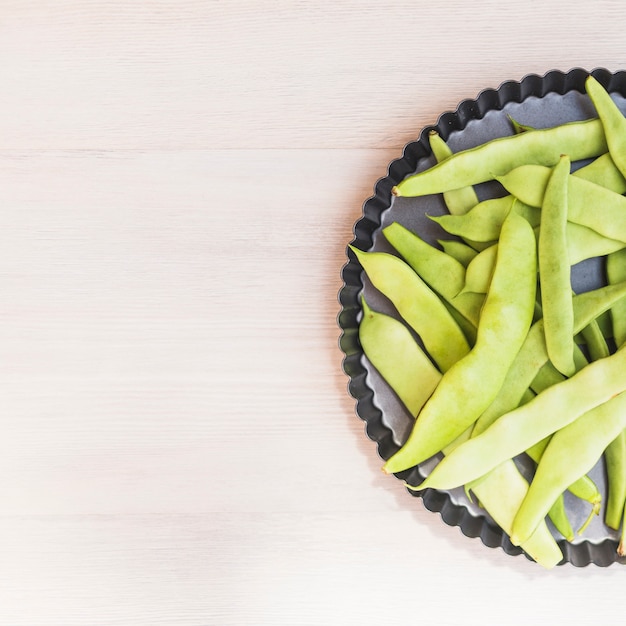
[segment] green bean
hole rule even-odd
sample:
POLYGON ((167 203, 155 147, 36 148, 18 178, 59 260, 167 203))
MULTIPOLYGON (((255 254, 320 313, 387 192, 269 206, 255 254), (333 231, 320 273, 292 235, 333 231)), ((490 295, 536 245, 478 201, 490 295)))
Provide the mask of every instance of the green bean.
MULTIPOLYGON (((491 242, 498 239, 502 223, 511 208, 515 197, 510 195, 484 200, 476 205, 465 215, 454 215, 430 216, 433 220, 437 222, 449 233, 477 241, 491 242)), ((572 173, 573 176, 598 184, 619 194, 626 193, 626 180, 619 171, 608 153, 606 153, 572 173)), ((538 226, 540 222, 540 209, 518 201, 515 204, 515 210, 521 214, 534 226, 538 226)), ((600 251, 596 256, 606 254, 600 251)))
MULTIPOLYGON (((558 532, 562 534, 567 541, 573 540, 574 536, 574 532, 569 521, 565 507, 563 495, 561 495, 555 502, 553 506, 549 511, 548 516, 558 532)), ((545 443, 544 449, 539 450, 538 444, 526 453, 537 463, 543 451, 547 445, 548 441, 544 439, 545 443)), ((532 391, 528 390, 524 395, 521 404, 525 403, 534 397, 535 395, 532 391)), ((476 483, 480 483, 480 479, 476 483)))
POLYGON ((624 512, 624 508, 626 500, 626 430, 622 430, 611 443, 609 443, 604 452, 606 469, 607 483, 607 494, 605 514, 605 524, 610 528, 618 531, 624 512))
POLYGON ((452 215, 428 216, 450 234, 480 242, 493 243, 499 238, 502 223, 510 211, 514 210, 527 219, 532 226, 538 226, 540 221, 540 209, 536 207, 531 207, 518 201, 511 195, 485 200, 479 203, 465 215, 452 215))
POLYGON ((404 405, 413 416, 417 415, 440 381, 441 374, 427 357, 404 324, 391 316, 373 311, 362 297, 363 316, 359 326, 359 339, 365 355, 382 377, 397 394, 404 405))
MULTIPOLYGON (((626 247, 607 256, 606 269, 608 283, 613 284, 626 279, 626 247)), ((615 303, 611 309, 611 321, 614 341, 618 347, 622 346, 626 340, 626 303, 621 301, 615 303)))
POLYGON ((592 320, 592 322, 580 331, 581 335, 585 341, 588 353, 592 361, 609 356, 610 351, 605 338, 598 324, 597 320, 592 320))
MULTIPOLYGON (((590 258, 608 255, 626 247, 626 243, 605 237, 586 227, 567 222, 566 229, 567 260, 571 266, 590 258)), ((466 281, 461 293, 485 294, 489 286, 498 243, 494 243, 477 254, 470 262, 466 268, 466 281)), ((537 228, 535 231, 538 239, 541 229, 537 228)))
MULTIPOLYGON (((540 369, 530 385, 531 389, 524 391, 516 405, 516 399, 507 393, 507 385, 505 384, 496 399, 474 425, 472 436, 480 434, 499 417, 506 412, 529 401, 538 393, 559 382, 563 381, 565 377, 557 371, 548 360, 540 369)), ((587 476, 583 476, 567 488, 575 496, 592 504, 592 514, 597 514, 601 501, 601 496, 595 483, 587 476)), ((551 437, 547 437, 529 448, 525 452, 534 462, 538 463, 551 437)), ((575 351, 577 372, 589 363, 579 349, 575 351)), ((516 375, 515 367, 511 367, 511 372, 516 375)), ((545 343, 543 352, 546 358, 545 343)), ((511 377, 507 374, 507 380, 511 377)))
POLYGON ((417 235, 398 223, 394 222, 382 230, 386 239, 413 269, 428 285, 448 302, 468 320, 477 326, 484 297, 457 298, 465 283, 465 275, 466 271, 463 265, 455 259, 424 241, 417 235))
MULTIPOLYGON (((417 413, 429 388, 441 378, 441 374, 434 368, 408 330, 401 322, 389 316, 372 311, 363 298, 363 317, 359 326, 359 337, 365 353, 370 362, 413 415, 417 413)), ((512 462, 502 464, 476 491, 486 512, 509 534, 515 515, 528 489, 528 484, 512 462)), ((544 523, 522 547, 529 556, 546 568, 554 567, 562 558, 562 554, 548 528, 544 523)), ((460 441, 461 436, 453 444, 460 441)))
MULTIPOLYGON (((540 393, 544 390, 553 385, 563 381, 566 377, 556 369, 549 360, 540 368, 529 387, 536 393, 540 393)), ((574 344, 574 360, 575 370, 578 371, 587 365, 589 362, 578 345, 574 344)))
POLYGON ((471 349, 475 343, 477 331, 475 325, 465 318, 453 305, 442 299, 442 302, 463 333, 471 349))
MULTIPOLYGON (((461 215, 466 213, 478 203, 478 198, 475 191, 471 185, 447 191, 443 193, 444 202, 449 212, 454 215, 461 215)), ((453 152, 441 137, 437 131, 433 130, 429 134, 429 142, 431 150, 437 162, 441 162, 453 155, 453 152)))
POLYGON ((626 393, 619 393, 614 397, 610 396, 602 403, 583 413, 576 419, 556 432, 552 438, 541 459, 527 494, 515 518, 511 539, 512 543, 518 545, 526 540, 545 516, 557 496, 572 482, 592 469, 609 443, 626 427, 626 393))
MULTIPOLYGON (((568 486, 567 489, 572 495, 591 504, 591 516, 599 514, 601 505, 602 497, 597 487, 588 475, 583 475, 568 486)), ((548 436, 525 451, 528 456, 537 464, 538 464, 552 437, 548 436)))
POLYGON ((469 264, 466 269, 466 278, 462 293, 474 293, 485 294, 488 292, 495 266, 498 252, 498 244, 494 244, 480 252, 469 264))
POLYGON ((419 236, 397 222, 394 222, 384 228, 382 232, 387 240, 393 247, 405 260, 423 279, 427 283, 447 300, 455 296, 462 290, 465 279, 465 269, 461 263, 423 240, 419 236))
POLYGON ((606 311, 598 316, 596 320, 601 331, 605 338, 608 339, 613 337, 613 329, 611 321, 611 311, 606 311))
POLYGON ((573 541, 575 537, 575 534, 567 515, 563 493, 561 493, 555 500, 547 514, 558 532, 569 542, 573 541))
MULTIPOLYGON (((602 497, 596 485, 586 474, 568 486, 568 490, 575 496, 582 500, 589 502, 592 506, 590 517, 599 513, 602 497)), ((531 386, 536 393, 543 391, 554 384, 563 381, 564 377, 548 361, 541 369, 533 381, 531 386)), ((548 436, 525 451, 530 458, 538 464, 541 457, 551 438, 548 436)), ((588 363, 581 351, 575 345, 575 356, 576 372, 585 367, 588 363)), ((520 405, 531 399, 525 395, 520 405)))
POLYGON ((566 230, 568 203, 567 191, 570 168, 570 157, 562 156, 554 169, 546 187, 541 213, 541 222, 538 243, 538 266, 542 284, 541 298, 547 349, 550 360, 560 372, 568 377, 575 372, 573 353, 574 346, 573 335, 574 321, 570 275, 570 265, 567 261, 567 249, 566 230))
MULTIPOLYGON (((605 512, 605 525, 618 531, 625 510, 626 496, 626 430, 623 430, 605 450, 605 460, 607 483, 607 502, 605 512)), ((608 255, 606 263, 606 273, 609 284, 614 284, 626 278, 626 248, 608 255)), ((620 348, 626 340, 626 307, 621 301, 615 303, 610 310, 614 342, 620 348)), ((622 539, 619 546, 624 547, 624 530, 622 534, 622 539)))
POLYGON ((446 254, 447 254, 461 263, 466 268, 469 263, 479 252, 467 244, 457 240, 438 240, 438 242, 446 254))
POLYGON ((384 469, 387 473, 398 472, 418 464, 437 453, 473 423, 491 402, 498 392, 508 370, 527 334, 532 320, 536 287, 536 249, 534 233, 527 221, 512 212, 503 225, 496 268, 483 309, 475 346, 470 353, 447 371, 433 394, 420 413, 405 445, 385 463, 384 469), (479 385, 481 394, 474 393, 479 385))
POLYGON ((532 163, 551 167, 557 163, 561 154, 568 154, 573 161, 599 156, 608 150, 601 123, 597 118, 580 122, 572 122, 548 129, 529 132, 495 139, 474 148, 458 152, 446 160, 423 172, 409 176, 391 190, 397 196, 420 196, 438 193, 487 181, 504 174, 521 165, 532 163))
POLYGON ((615 164, 622 174, 626 176, 626 119, 609 94, 599 82, 591 75, 587 79, 585 85, 587 93, 595 107, 602 124, 609 152, 615 164))
MULTIPOLYGON (((471 293, 464 293, 462 292, 451 299, 450 304, 461 314, 468 320, 468 323, 472 324, 475 329, 477 328, 479 322, 480 316, 485 300, 485 294, 471 293)), ((475 332, 473 344, 475 343, 475 332)))
MULTIPOLYGON (((568 179, 568 220, 589 228, 609 238, 626 242, 626 198, 620 194, 578 176, 570 175, 568 179)), ((512 194, 524 203, 536 207, 541 207, 548 181, 551 175, 551 169, 537 165, 525 165, 512 170, 505 174, 497 177, 498 181, 512 194)))
MULTIPOLYGON (((502 388, 492 403, 480 417, 475 426, 475 430, 477 434, 484 431, 503 415, 516 408, 520 403, 523 395, 533 382, 541 368, 548 362, 543 320, 534 323, 507 374, 502 388)), ((626 296, 626 281, 615 285, 610 285, 574 296, 572 300, 574 313, 574 332, 578 332, 604 311, 608 310, 615 302, 626 296)))
POLYGON ((626 507, 625 507, 621 524, 621 529, 620 536, 616 552, 618 557, 626 557, 626 507))
MULTIPOLYGON (((491 472, 473 490, 480 502, 497 524, 510 536, 512 524, 515 515, 528 490, 528 483, 521 475, 513 461, 503 463, 491 472)), ((521 546, 527 554, 544 567, 549 569, 555 566, 562 560, 563 556, 554 538, 545 523, 539 525, 531 537, 521 546)))
POLYGON ((591 363, 573 376, 547 389, 529 402, 503 415, 481 434, 468 440, 438 464, 420 488, 451 489, 481 477, 500 463, 520 454, 542 439, 563 428, 585 413, 626 390, 626 379, 623 375, 623 370, 626 365, 626 350, 622 349, 608 357, 591 363))
POLYGON ((421 338, 428 353, 443 372, 447 370, 469 352, 470 347, 465 336, 440 299, 404 261, 390 254, 381 252, 364 252, 350 246, 373 286, 391 300, 401 316, 415 331, 421 338))
POLYGON ((626 193, 626 180, 614 163, 609 153, 605 153, 595 159, 590 163, 574 171, 572 175, 592 182, 620 194, 626 193))
POLYGON ((567 238, 567 247, 569 263, 572 266, 591 258, 607 255, 625 247, 626 243, 600 234, 588 227, 578 224, 569 221, 566 226, 567 238))
POLYGON ((536 375, 530 384, 530 387, 536 394, 559 382, 562 382, 565 378, 554 366, 550 361, 546 361, 542 367, 538 370, 536 375))

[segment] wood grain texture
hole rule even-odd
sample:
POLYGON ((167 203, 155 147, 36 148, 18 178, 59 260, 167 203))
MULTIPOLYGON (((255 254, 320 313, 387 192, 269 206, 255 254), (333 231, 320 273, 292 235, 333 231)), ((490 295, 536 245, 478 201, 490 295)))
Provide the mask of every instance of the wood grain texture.
POLYGON ((0 83, 3 89, 0 110, 2 145, 12 148, 121 149, 184 149, 399 147, 443 111, 454 108, 461 99, 475 97, 480 89, 531 73, 577 66, 619 68, 625 64, 621 23, 626 9, 616 0, 599 0, 590 12, 585 2, 558 0, 547 2, 420 2, 307 2, 246 0, 242 2, 151 0, 143 2, 64 0, 56 3, 37 0, 8 0, 3 2, 0 26, 0 83))
POLYGON ((614 1, 537 2, 292 2, 4 0, 0 7, 0 472, 0 624, 10 626, 205 626, 415 623, 526 624, 537 619, 587 624, 591 597, 596 621, 611 619, 621 586, 621 568, 541 571, 523 558, 514 559, 461 536, 380 471, 381 462, 356 415, 341 366, 336 319, 345 249, 364 202, 390 162, 424 125, 481 89, 529 73, 576 66, 617 69, 626 65, 622 28, 626 6, 614 1))

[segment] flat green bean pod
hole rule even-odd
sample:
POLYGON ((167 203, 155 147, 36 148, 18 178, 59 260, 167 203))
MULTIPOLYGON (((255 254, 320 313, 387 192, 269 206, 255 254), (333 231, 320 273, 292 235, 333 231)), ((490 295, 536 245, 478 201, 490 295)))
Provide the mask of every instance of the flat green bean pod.
MULTIPOLYGON (((609 189, 578 176, 570 175, 568 179, 568 220, 589 228, 609 238, 626 242, 626 197, 609 189)), ((551 175, 551 169, 537 165, 525 165, 514 169, 503 175, 497 177, 498 181, 512 194, 525 204, 541 208, 543 203, 546 187, 551 175)))
MULTIPOLYGON (((478 203, 478 198, 475 191, 472 186, 467 186, 447 191, 443 193, 444 202, 449 212, 455 215, 461 215, 466 213, 478 203)), ((429 144, 437 162, 442 162, 450 157, 454 154, 451 149, 437 132, 434 130, 429 133, 429 144)))
POLYGON ((502 416, 479 435, 470 439, 441 461, 419 488, 450 489, 478 479, 499 464, 520 454, 539 441, 563 428, 587 412, 626 390, 626 378, 623 373, 626 362, 626 350, 622 349, 606 358, 593 362, 570 378, 547 389, 527 403, 502 416))
MULTIPOLYGON (((609 255, 626 247, 626 242, 610 239, 597 233, 589 228, 568 221, 566 225, 566 240, 567 254, 564 260, 571 266, 591 258, 609 255)), ((497 247, 497 242, 477 253, 466 266, 465 285, 460 293, 468 293, 483 294, 487 292, 494 266, 497 247)), ((540 229, 536 227, 535 232, 539 239, 540 229)))
POLYGON ((596 157, 609 151, 600 119, 592 119, 579 122, 573 122, 547 129, 537 130, 495 139, 470 149, 458 152, 444 161, 423 172, 407 177, 391 191, 398 196, 420 196, 439 193, 488 181, 524 164, 555 165, 562 154, 569 154, 572 161, 596 157))
POLYGON ((512 544, 518 545, 526 540, 545 517, 555 500, 569 484, 592 469, 605 449, 626 426, 626 393, 620 393, 585 413, 555 433, 542 456, 527 494, 516 516, 511 537, 512 544))
POLYGON ((460 262, 426 242, 401 224, 394 222, 383 229, 384 236, 393 247, 412 268, 430 287, 447 301, 469 321, 477 327, 484 297, 457 298, 465 283, 465 268, 460 262))
POLYGON ((392 302, 401 316, 415 331, 421 338, 428 353, 443 372, 447 370, 469 352, 470 347, 465 336, 441 300, 404 261, 390 254, 381 252, 365 252, 351 247, 372 284, 392 302))
POLYGON ((592 162, 574 171, 572 175, 592 182, 620 194, 626 193, 626 180, 614 163, 609 153, 605 153, 592 161, 592 162))
POLYGON ((595 108, 602 123, 609 152, 615 164, 622 174, 626 176, 626 119, 609 94, 604 88, 593 76, 589 76, 585 84, 586 90, 595 108))
POLYGON ((437 240, 444 252, 458 261, 466 268, 469 263, 479 252, 465 243, 457 240, 437 240))
MULTIPOLYGON (((362 298, 363 316, 359 326, 359 337, 366 356, 413 416, 419 411, 430 388, 434 388, 442 375, 435 369, 405 326, 395 318, 373 311, 362 298)), ((505 532, 510 534, 514 518, 528 490, 528 483, 521 475, 514 462, 503 464, 493 472, 475 492, 483 507, 505 532)), ((522 547, 528 555, 545 568, 552 568, 562 560, 562 554, 546 524, 542 524, 522 547)), ((462 441, 462 435, 448 448, 452 449, 462 441)))
MULTIPOLYGON (((549 362, 545 342, 544 323, 542 319, 533 324, 523 344, 511 365, 501 389, 494 400, 481 416, 475 425, 476 434, 484 431, 503 415, 516 408, 520 403, 525 392, 533 383, 538 373, 549 362)), ((579 332, 602 313, 610 308, 616 302, 626 297, 626 282, 607 286, 576 295, 572 299, 574 314, 574 333, 579 332)))
POLYGON ((450 234, 482 242, 493 243, 499 238, 502 224, 510 211, 514 210, 527 219, 532 226, 538 226, 540 222, 540 209, 536 207, 531 207, 516 200, 514 196, 509 195, 501 197, 484 200, 464 215, 452 215, 428 216, 450 234))
MULTIPOLYGON (((606 272, 609 284, 615 284, 626 279, 626 247, 608 255, 606 263, 606 272)), ((611 309, 611 321, 614 341, 618 347, 622 346, 626 340, 626 302, 620 301, 614 304, 611 309)))
POLYGON ((466 269, 466 278, 464 287, 462 293, 474 293, 485 294, 488 292, 492 277, 495 268, 498 252, 498 244, 494 244, 480 252, 468 265, 466 269))
MULTIPOLYGON (((508 536, 512 531, 512 524, 515 516, 528 490, 528 484, 521 474, 513 461, 508 461, 499 465, 486 476, 473 488, 473 492, 480 501, 481 505, 508 536)), ((543 522, 537 528, 530 538, 521 545, 522 549, 539 564, 547 569, 551 569, 561 562, 563 555, 547 525, 543 522)))
MULTIPOLYGON (((602 497, 596 485, 588 475, 582 475, 566 488, 574 496, 591 504, 591 516, 599 514, 602 501, 602 497)), ((550 435, 525 451, 528 456, 537 464, 538 464, 551 439, 550 435)))
POLYGON ((608 444, 604 453, 606 466, 607 486, 607 493, 605 515, 605 524, 610 528, 618 530, 623 517, 626 500, 626 430, 622 430, 611 443, 608 444))
POLYGON ((591 360, 597 360, 609 356, 610 350, 598 323, 597 320, 591 320, 593 321, 579 332, 584 341, 591 360))
MULTIPOLYGON (((464 215, 450 215, 434 216, 430 218, 437 222, 449 233, 481 242, 492 242, 498 239, 502 223, 509 211, 513 208, 522 215, 534 226, 540 226, 540 208, 518 201, 513 205, 515 198, 510 194, 505 196, 487 199, 480 202, 464 215)), ((626 180, 619 171, 607 152, 590 163, 574 171, 572 175, 594 183, 619 194, 626 194, 626 180)), ((590 252, 590 256, 601 256, 607 253, 602 250, 590 252)), ((547 185, 547 171, 545 181, 547 185)), ((581 244, 581 247, 589 243, 581 244)))
POLYGON ((566 231, 568 204, 568 180, 570 169, 570 158, 563 155, 553 170, 546 187, 541 213, 541 222, 538 243, 538 260, 540 279, 542 284, 541 297, 547 350, 551 361, 560 372, 568 377, 575 372, 573 331, 574 321, 566 231))
POLYGON ((383 469, 388 473, 398 472, 418 464, 439 452, 473 423, 497 395, 511 364, 524 341, 532 321, 536 288, 536 249, 534 233, 527 221, 512 212, 503 225, 496 268, 482 312, 475 346, 467 356, 459 361, 445 373, 439 385, 420 413, 406 443, 385 464, 383 469), (474 393, 478 387, 482 393, 474 393))
POLYGON ((363 316, 359 326, 359 339, 365 355, 382 377, 396 393, 407 409, 413 416, 417 415, 440 381, 441 374, 422 350, 406 326, 395 318, 372 310, 362 297, 363 316))

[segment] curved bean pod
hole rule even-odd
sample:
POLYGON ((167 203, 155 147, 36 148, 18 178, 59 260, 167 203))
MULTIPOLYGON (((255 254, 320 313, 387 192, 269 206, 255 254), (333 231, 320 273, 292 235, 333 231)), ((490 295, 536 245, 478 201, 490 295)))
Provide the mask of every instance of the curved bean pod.
POLYGON ((420 196, 438 193, 461 187, 465 187, 492 180, 497 176, 502 175, 521 165, 532 163, 551 167, 557 163, 561 154, 569 154, 572 161, 595 157, 607 152, 607 146, 602 125, 598 118, 579 122, 573 122, 550 128, 495 139, 474 148, 458 152, 444 161, 423 172, 407 177, 391 190, 396 196, 420 196))
MULTIPOLYGON (((589 258, 609 255, 626 247, 626 242, 610 239, 584 226, 568 222, 566 228, 567 257, 570 267, 589 258)), ((470 261, 466 268, 466 281, 461 293, 468 293, 483 294, 487 292, 491 278, 498 243, 495 243, 481 251, 470 261)), ((539 239, 540 228, 538 228, 534 230, 539 239)))
POLYGON ((591 360, 597 360, 609 356, 610 351, 605 338, 596 319, 591 321, 589 325, 582 329, 580 333, 584 340, 591 360))
POLYGON ((421 338, 428 353, 442 371, 446 371, 469 352, 470 347, 465 336, 441 300, 404 261, 390 254, 381 252, 365 252, 351 247, 373 286, 391 300, 401 316, 415 331, 421 338))
POLYGON ((445 253, 458 261, 466 268, 469 263, 478 253, 475 249, 471 247, 467 244, 456 240, 437 240, 445 253))
POLYGON ((536 286, 536 248, 534 234, 529 224, 515 213, 511 213, 503 226, 496 268, 482 312, 475 346, 467 356, 459 361, 445 373, 439 385, 420 413, 406 443, 385 464, 383 469, 388 473, 398 472, 418 464, 437 453, 471 425, 489 405, 500 389, 508 370, 528 332, 533 316, 536 286), (477 386, 481 386, 481 394, 474 393, 477 386))
MULTIPOLYGON (((513 461, 503 463, 488 474, 474 487, 473 491, 483 507, 487 510, 496 523, 510 536, 512 529, 512 523, 516 513, 528 490, 528 484, 519 471, 513 461)), ((545 522, 540 524, 530 538, 520 546, 532 558, 546 569, 550 569, 557 565, 563 558, 562 553, 545 522)))
POLYGON ((626 193, 626 180, 615 164, 609 153, 601 155, 588 164, 574 171, 572 175, 592 182, 620 194, 626 193))
MULTIPOLYGON (((573 496, 592 504, 591 515, 598 515, 601 505, 602 497, 597 486, 588 475, 583 475, 566 488, 573 496)), ((542 456, 552 437, 547 437, 524 452, 538 465, 542 456)))
POLYGON ((604 452, 605 458, 607 481, 607 493, 605 515, 605 524, 614 530, 618 530, 623 517, 626 500, 626 430, 622 430, 612 442, 608 444, 604 452))
MULTIPOLYGON (((435 384, 441 377, 403 324, 394 318, 372 311, 363 299, 364 315, 359 327, 359 337, 367 357, 412 414, 417 413, 429 386, 435 384)), ((528 483, 521 475, 514 462, 503 464, 488 476, 476 491, 483 507, 506 533, 510 534, 515 515, 528 490, 528 483)), ((552 568, 562 560, 563 556, 547 526, 543 523, 526 543, 521 546, 528 555, 545 568, 552 568)))
MULTIPOLYGON (((498 239, 502 223, 513 205, 514 196, 510 195, 484 200, 475 205, 466 215, 447 215, 430 217, 451 234, 469 238, 475 241, 490 242, 498 239)), ((609 154, 605 153, 586 165, 573 172, 572 176, 578 177, 606 188, 619 194, 626 194, 626 180, 617 168, 609 154)), ((540 222, 540 208, 528 205, 518 200, 515 204, 515 210, 522 215, 534 226, 538 226, 540 222)), ((592 256, 601 256, 607 253, 600 250, 592 256)))
POLYGON ((450 489, 478 479, 499 464, 520 454, 539 441, 570 424, 580 416, 626 390, 626 378, 622 375, 626 364, 626 350, 622 349, 609 357, 593 362, 570 378, 547 389, 529 402, 503 415, 481 434, 472 438, 457 448, 451 455, 444 458, 419 488, 450 489))
MULTIPOLYGON (((471 185, 447 191, 443 193, 444 202, 450 214, 457 215, 461 215, 466 213, 478 203, 478 198, 475 191, 471 185)), ((432 130, 429 134, 429 142, 431 150, 437 162, 444 161, 453 155, 452 151, 436 130, 432 130)))
POLYGON ((573 330, 574 322, 570 276, 570 264, 568 260, 566 229, 568 205, 568 180, 570 169, 570 157, 562 156, 554 168, 547 184, 541 211, 541 221, 538 242, 538 267, 542 285, 541 296, 547 350, 550 359, 557 369, 567 377, 575 372, 573 330))
MULTIPOLYGON (((606 269, 608 283, 613 284, 626 279, 626 247, 607 256, 606 269)), ((615 303, 611 309, 611 322, 614 340, 618 347, 622 346, 626 340, 626 303, 621 301, 615 303)))
POLYGON ((518 545, 526 540, 546 515, 555 500, 569 484, 592 469, 609 443, 626 427, 626 393, 620 393, 589 410, 554 434, 540 461, 528 492, 516 516, 511 537, 512 544, 518 545))
POLYGON ((595 107, 602 124, 609 152, 615 164, 622 174, 626 176, 626 119, 609 94, 605 89, 593 76, 589 76, 586 81, 585 85, 587 93, 595 107))
MULTIPOLYGON (((570 175, 568 179, 568 221, 586 226, 610 239, 615 239, 626 242, 626 197, 609 189, 578 176, 570 175), (591 206, 595 210, 589 210, 591 206)), ((546 188, 552 169, 537 165, 524 165, 497 177, 498 181, 512 194, 524 203, 536 207, 542 207, 546 188)))
POLYGON ((457 298, 465 283, 465 267, 455 259, 424 241, 417 235, 395 221, 383 229, 384 237, 421 278, 435 291, 439 294, 470 322, 477 327, 484 297, 457 298))
POLYGON ((373 311, 362 297, 363 316, 359 326, 359 339, 365 355, 382 377, 396 393, 407 409, 413 416, 417 415, 440 381, 441 374, 422 350, 405 325, 391 316, 373 311))
POLYGON ((575 533, 568 518, 563 494, 561 492, 549 510, 547 515, 559 533, 569 542, 573 541, 575 537, 575 533))
POLYGON ((489 289, 496 263, 498 252, 498 244, 494 244, 478 253, 467 266, 465 284, 461 293, 471 293, 486 294, 489 289))
POLYGON ((509 212, 513 209, 528 220, 533 227, 540 224, 540 209, 536 207, 531 207, 518 201, 511 194, 502 197, 485 200, 479 203, 465 215, 452 215, 428 216, 450 234, 486 243, 494 242, 499 238, 502 224, 509 212))
MULTIPOLYGON (((484 431, 503 415, 516 408, 520 403, 524 393, 532 384, 538 373, 546 364, 548 360, 543 324, 543 320, 538 320, 531 328, 524 342, 506 375, 505 381, 500 391, 492 403, 479 418, 474 428, 477 434, 484 431)), ((610 285, 574 296, 572 300, 574 313, 574 333, 578 332, 619 300, 626 297, 626 281, 615 285, 610 285)))

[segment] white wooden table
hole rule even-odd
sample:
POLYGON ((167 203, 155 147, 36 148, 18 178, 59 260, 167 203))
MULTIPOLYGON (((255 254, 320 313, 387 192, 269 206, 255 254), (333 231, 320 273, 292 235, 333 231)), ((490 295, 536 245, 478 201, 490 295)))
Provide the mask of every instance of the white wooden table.
POLYGON ((2 0, 0 10, 0 624, 8 626, 240 626, 305 625, 603 623, 620 615, 624 567, 542 570, 522 557, 514 558, 470 540, 407 495, 399 481, 382 475, 374 444, 366 438, 342 373, 336 319, 346 243, 376 180, 421 128, 485 87, 556 68, 626 67, 625 5, 612 1, 480 2, 334 2, 154 0, 138 2, 83 0, 2 0))

